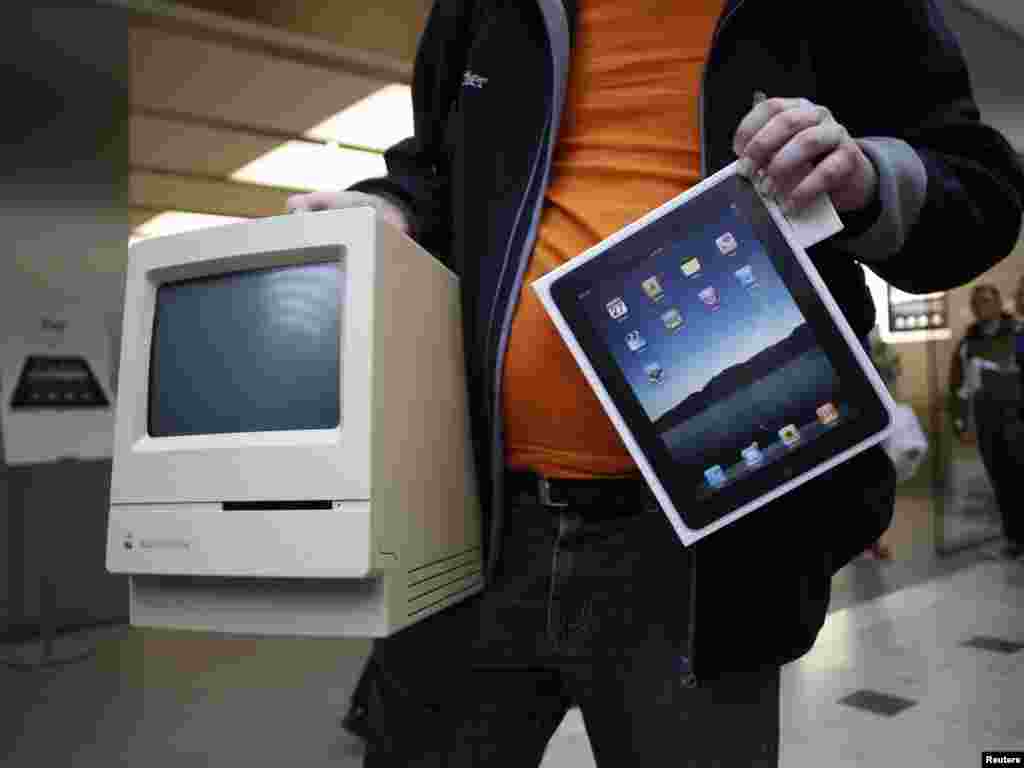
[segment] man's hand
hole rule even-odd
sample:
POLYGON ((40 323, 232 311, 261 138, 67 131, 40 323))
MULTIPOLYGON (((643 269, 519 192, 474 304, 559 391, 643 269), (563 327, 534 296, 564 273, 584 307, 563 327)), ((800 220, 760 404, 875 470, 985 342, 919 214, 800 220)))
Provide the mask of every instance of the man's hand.
POLYGON ((833 204, 838 211, 860 210, 873 202, 878 192, 878 174, 872 163, 842 125, 837 122, 829 110, 802 98, 768 98, 756 104, 740 123, 734 138, 733 148, 740 160, 738 172, 754 180, 763 194, 774 197, 786 211, 800 209, 824 192, 830 193, 833 204))
POLYGON ((288 212, 318 211, 363 206, 370 206, 375 209, 379 217, 397 227, 407 235, 411 230, 404 211, 387 199, 374 195, 351 191, 338 191, 334 192, 315 192, 290 196, 286 203, 288 212))

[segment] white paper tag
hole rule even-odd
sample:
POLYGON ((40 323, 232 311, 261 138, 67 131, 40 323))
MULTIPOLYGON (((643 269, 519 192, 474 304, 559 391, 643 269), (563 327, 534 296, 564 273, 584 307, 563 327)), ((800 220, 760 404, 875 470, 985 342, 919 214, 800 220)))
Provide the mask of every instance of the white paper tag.
POLYGON ((791 227, 796 240, 805 249, 835 234, 843 229, 843 225, 834 207, 828 194, 822 194, 811 203, 802 209, 783 216, 791 227))

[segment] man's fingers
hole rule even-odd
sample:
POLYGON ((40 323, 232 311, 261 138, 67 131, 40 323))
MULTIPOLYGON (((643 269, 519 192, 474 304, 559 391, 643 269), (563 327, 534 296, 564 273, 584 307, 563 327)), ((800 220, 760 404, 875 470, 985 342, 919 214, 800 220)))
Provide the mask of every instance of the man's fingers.
POLYGON ((799 169, 813 163, 818 159, 829 155, 847 138, 846 130, 838 123, 830 119, 826 122, 814 123, 796 131, 772 154, 763 167, 764 173, 773 178, 783 187, 791 188, 799 182, 799 178, 793 178, 799 169))
MULTIPOLYGON (((809 150, 817 143, 836 142, 835 129, 826 128, 836 124, 827 109, 813 105, 802 105, 777 113, 767 121, 747 143, 743 151, 743 157, 749 158, 754 169, 764 169, 772 175, 783 175, 790 168, 805 160, 808 154, 798 154, 802 144, 806 142, 809 150), (767 166, 774 162, 777 156, 782 167, 776 166, 773 173, 767 166), (790 146, 796 140, 796 146, 790 146)), ((822 149, 818 149, 816 154, 821 154, 822 149)))
POLYGON ((747 148, 752 139, 772 120, 778 115, 790 110, 813 106, 808 100, 801 98, 787 98, 777 97, 763 100, 755 105, 742 120, 734 136, 733 149, 736 155, 741 157, 747 154, 747 148))
MULTIPOLYGON (((834 152, 846 138, 845 128, 833 121, 813 126, 798 133, 779 149, 757 176, 764 178, 759 187, 765 195, 788 196, 802 185, 807 177, 816 172, 820 164, 834 152)), ((844 159, 832 160, 824 170, 825 176, 830 178, 837 172, 843 171, 844 159)), ((809 198, 805 200, 801 194, 797 194, 797 202, 809 202, 809 198)))
POLYGON ((786 177, 771 176, 764 172, 758 172, 755 177, 755 184, 763 196, 774 198, 780 202, 788 196, 793 189, 799 185, 802 180, 815 170, 813 162, 808 161, 792 169, 786 177))
POLYGON ((349 191, 322 191, 289 196, 285 202, 289 212, 321 211, 362 206, 371 206, 380 218, 389 222, 403 231, 408 233, 410 229, 405 210, 376 195, 349 191))
POLYGON ((872 198, 877 187, 877 174, 848 133, 827 108, 801 98, 771 98, 757 103, 741 122, 734 139, 734 149, 740 157, 736 172, 753 179, 763 196, 775 198, 784 208, 790 210, 802 208, 824 193, 835 194, 833 201, 838 210, 860 209, 872 198))
POLYGON ((287 198, 286 204, 288 212, 294 212, 322 210, 327 206, 320 193, 308 193, 304 194, 294 195, 287 198))
POLYGON ((827 155, 816 162, 811 170, 792 188, 783 193, 783 203, 787 209, 799 209, 812 202, 815 198, 824 193, 829 193, 837 210, 847 210, 859 208, 870 195, 871 189, 866 176, 858 171, 858 158, 860 151, 855 142, 846 140, 827 155))
POLYGON ((320 211, 364 205, 376 205, 377 198, 363 193, 346 191, 320 191, 290 196, 286 202, 289 211, 320 211))
POLYGON ((853 170, 853 160, 845 153, 837 149, 821 160, 793 187, 783 192, 782 197, 787 209, 801 209, 822 194, 829 192, 840 187, 853 170))

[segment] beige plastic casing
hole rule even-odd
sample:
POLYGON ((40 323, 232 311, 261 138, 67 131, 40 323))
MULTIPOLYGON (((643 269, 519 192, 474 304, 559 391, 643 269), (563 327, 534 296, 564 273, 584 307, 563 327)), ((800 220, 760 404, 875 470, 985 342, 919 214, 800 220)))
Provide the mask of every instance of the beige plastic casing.
POLYGON ((131 620, 137 625, 237 633, 375 637, 389 635, 482 589, 479 507, 470 446, 458 281, 441 263, 367 207, 280 216, 135 243, 127 272, 107 551, 108 570, 131 575, 131 620), (233 272, 335 260, 340 265, 340 425, 333 429, 151 438, 146 428, 151 344, 157 290, 160 284, 233 272), (330 502, 321 509, 287 508, 290 501, 330 502), (223 502, 260 502, 249 509, 225 510, 223 502))

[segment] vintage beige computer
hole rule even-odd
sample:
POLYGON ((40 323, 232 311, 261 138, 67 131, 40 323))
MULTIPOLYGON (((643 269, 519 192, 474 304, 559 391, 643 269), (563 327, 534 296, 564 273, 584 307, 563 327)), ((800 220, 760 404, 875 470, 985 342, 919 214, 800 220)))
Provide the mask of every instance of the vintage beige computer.
POLYGON ((133 247, 127 273, 107 552, 108 569, 130 575, 132 624, 238 633, 375 637, 391 634, 480 590, 482 583, 480 524, 469 431, 457 278, 422 248, 365 207, 287 215, 137 242, 133 247))

